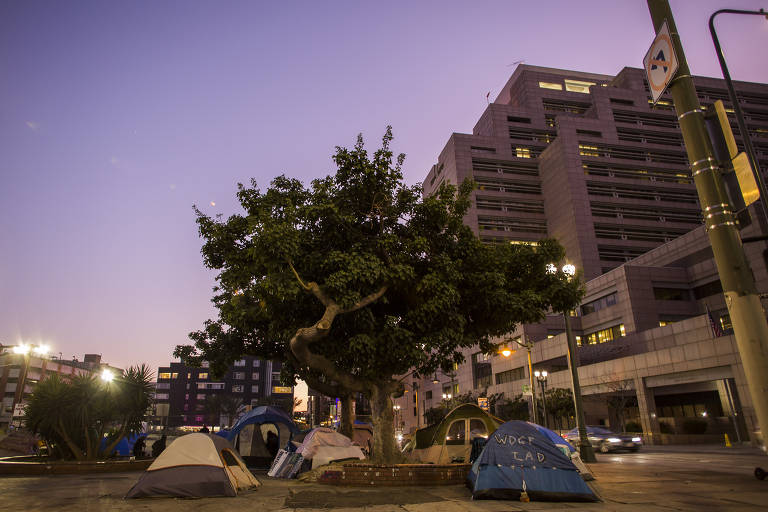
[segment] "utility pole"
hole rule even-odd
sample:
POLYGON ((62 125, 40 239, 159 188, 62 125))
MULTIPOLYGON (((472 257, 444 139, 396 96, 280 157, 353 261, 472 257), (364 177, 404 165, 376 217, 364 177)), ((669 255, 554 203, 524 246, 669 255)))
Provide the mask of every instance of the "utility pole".
POLYGON ((732 209, 728 201, 713 148, 705 126, 704 117, 676 28, 668 0, 647 0, 655 31, 657 34, 666 20, 679 66, 676 76, 670 81, 669 90, 673 98, 691 169, 706 223, 706 227, 732 323, 737 344, 758 422, 764 436, 768 431, 768 326, 752 272, 744 252, 732 209))

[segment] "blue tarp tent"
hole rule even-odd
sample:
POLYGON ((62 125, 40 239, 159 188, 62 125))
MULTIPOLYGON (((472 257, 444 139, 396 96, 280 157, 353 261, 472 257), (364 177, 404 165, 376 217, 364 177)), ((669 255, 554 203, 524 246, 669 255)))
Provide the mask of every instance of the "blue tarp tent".
POLYGON ((269 467, 274 457, 266 446, 267 432, 271 431, 278 435, 277 447, 285 447, 292 436, 300 431, 288 414, 281 409, 269 406, 258 406, 243 415, 230 430, 222 430, 219 434, 236 446, 240 454, 250 467, 269 467))
MULTIPOLYGON (((137 439, 142 437, 146 438, 148 434, 142 433, 137 434, 130 434, 122 438, 117 444, 112 454, 118 456, 133 456, 133 447, 137 439)), ((106 437, 101 440, 100 447, 101 450, 105 449, 107 445, 107 439, 106 437)))
POLYGON ((468 482, 473 494, 473 499, 519 499, 521 492, 525 490, 532 500, 557 501, 598 501, 598 499, 579 474, 573 463, 536 425, 521 421, 510 421, 501 425, 489 438, 481 454, 474 462, 468 476, 468 482))

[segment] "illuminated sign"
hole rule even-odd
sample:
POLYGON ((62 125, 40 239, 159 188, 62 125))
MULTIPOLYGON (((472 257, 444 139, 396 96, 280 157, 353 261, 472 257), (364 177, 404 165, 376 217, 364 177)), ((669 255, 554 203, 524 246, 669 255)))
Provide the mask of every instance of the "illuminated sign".
POLYGON ((273 386, 272 391, 272 393, 276 394, 279 393, 288 393, 286 394, 292 393, 292 387, 288 386, 273 386))

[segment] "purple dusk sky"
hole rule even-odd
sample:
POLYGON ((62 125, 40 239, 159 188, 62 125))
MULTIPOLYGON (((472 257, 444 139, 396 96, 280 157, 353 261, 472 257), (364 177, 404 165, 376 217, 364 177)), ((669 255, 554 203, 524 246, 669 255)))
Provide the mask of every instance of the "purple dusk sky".
MULTIPOLYGON (((336 145, 351 146, 360 131, 375 148, 388 123, 394 127, 396 151, 407 153, 405 176, 410 184, 422 180, 452 132, 469 132, 486 106, 487 91, 493 99, 521 59, 527 64, 613 74, 628 66, 639 67, 654 35, 645 1, 388 1, 222 2, 4 0, 0 8, 0 343, 45 342, 66 358, 101 352, 104 361, 121 367, 144 362, 155 368, 170 361, 172 349, 216 313, 209 302, 214 274, 203 267, 192 204, 213 215, 236 213, 235 184, 254 178, 264 188, 278 173, 306 180, 333 172, 331 156, 336 145)), ((717 25, 734 79, 768 83, 768 21, 758 17, 723 15, 717 25)), ((707 27, 708 15, 722 7, 757 10, 765 1, 676 1, 671 3, 693 73, 721 76, 707 27)))

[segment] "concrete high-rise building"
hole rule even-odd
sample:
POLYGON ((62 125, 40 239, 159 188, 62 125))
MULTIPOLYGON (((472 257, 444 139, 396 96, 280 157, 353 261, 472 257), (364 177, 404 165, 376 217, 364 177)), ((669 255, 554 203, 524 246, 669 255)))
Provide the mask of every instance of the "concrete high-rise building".
MULTIPOLYGON (((534 241, 545 236, 556 237, 565 248, 570 261, 583 271, 585 279, 592 279, 702 224, 701 212, 671 98, 665 94, 655 106, 650 103, 643 69, 624 68, 616 77, 523 65, 518 67, 495 101, 488 106, 470 134, 453 133, 424 181, 424 194, 430 194, 443 182, 459 183, 468 177, 478 184, 466 222, 484 242, 534 241)), ((735 84, 764 170, 768 165, 768 85, 739 83, 735 84)), ((730 105, 723 80, 696 77, 695 82, 704 108, 720 98, 730 105)))
MULTIPOLYGON (((456 184, 471 177, 477 184, 465 222, 487 243, 534 242, 544 237, 555 237, 566 249, 568 261, 584 272, 587 294, 573 318, 587 422, 622 428, 630 421, 641 427, 647 442, 681 442, 704 421, 709 440, 721 440, 726 432, 734 439, 753 440, 758 429, 711 249, 702 221, 701 212, 671 98, 666 94, 653 106, 642 69, 624 68, 616 77, 523 65, 518 67, 495 101, 489 105, 470 134, 453 133, 424 181, 424 194, 432 194, 444 181, 456 184)), ((503 395, 506 400, 522 394, 529 382, 526 350, 514 342, 532 341, 533 369, 548 371, 548 388, 570 388, 563 317, 551 314, 541 324, 521 326, 498 342, 518 350, 507 359, 499 354, 481 354, 477 348, 463 351, 467 362, 449 374, 435 374, 410 383, 421 390, 419 396, 398 399, 407 430, 424 423, 424 412, 443 403, 442 395, 503 395)), ((762 171, 768 170, 768 85, 736 82, 736 88, 762 171)), ((758 241, 745 247, 760 292, 768 292, 767 243, 758 241)), ((702 108, 709 108, 718 98, 731 107, 724 81, 712 78, 694 77, 702 108)), ((766 224, 751 207, 752 223, 743 227, 742 236, 754 237, 768 232, 766 224)), ((550 416, 550 427, 568 428, 573 419, 550 416)), ((739 143, 735 119, 731 119, 739 143)))

